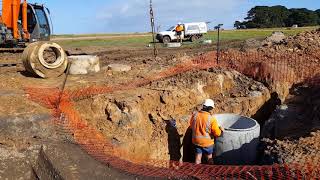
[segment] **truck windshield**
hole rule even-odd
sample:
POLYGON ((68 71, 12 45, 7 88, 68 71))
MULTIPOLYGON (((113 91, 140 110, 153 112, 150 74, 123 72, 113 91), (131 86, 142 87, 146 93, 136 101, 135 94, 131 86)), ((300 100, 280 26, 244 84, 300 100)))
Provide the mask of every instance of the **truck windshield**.
POLYGON ((175 29, 175 26, 173 26, 171 27, 166 31, 171 31, 175 29))

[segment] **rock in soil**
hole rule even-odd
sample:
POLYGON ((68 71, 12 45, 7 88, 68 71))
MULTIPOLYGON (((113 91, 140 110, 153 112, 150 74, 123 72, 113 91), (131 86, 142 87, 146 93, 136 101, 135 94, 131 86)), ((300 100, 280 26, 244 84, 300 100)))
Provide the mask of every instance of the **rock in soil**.
POLYGON ((115 72, 127 72, 131 70, 131 66, 122 64, 110 64, 109 66, 108 64, 108 69, 115 72))

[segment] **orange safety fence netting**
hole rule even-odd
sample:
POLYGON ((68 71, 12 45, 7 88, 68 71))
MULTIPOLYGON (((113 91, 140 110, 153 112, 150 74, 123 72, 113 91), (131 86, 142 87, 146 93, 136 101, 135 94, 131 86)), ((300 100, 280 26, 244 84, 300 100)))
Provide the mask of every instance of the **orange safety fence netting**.
POLYGON ((170 161, 152 160, 146 160, 142 161, 133 157, 126 161, 123 157, 130 157, 124 150, 114 147, 112 143, 95 128, 82 119, 79 112, 76 111, 73 101, 78 99, 85 98, 101 94, 111 93, 133 89, 147 85, 152 82, 177 75, 188 71, 212 68, 227 68, 236 70, 255 79, 268 82, 273 81, 295 83, 306 83, 310 85, 320 85, 320 69, 318 56, 310 57, 306 55, 292 54, 276 54, 270 55, 265 53, 229 51, 230 52, 223 52, 218 63, 216 61, 216 52, 210 52, 201 56, 169 68, 157 74, 151 75, 146 78, 113 86, 94 86, 73 91, 65 91, 59 103, 59 94, 61 93, 58 89, 42 88, 26 88, 26 92, 29 94, 31 99, 51 109, 56 121, 61 127, 69 132, 73 137, 75 142, 79 144, 88 154, 105 163, 124 172, 141 176, 185 178, 192 177, 203 179, 221 178, 242 179, 315 179, 320 177, 320 168, 317 162, 311 162, 303 164, 276 165, 268 166, 223 166, 195 165, 191 163, 186 163, 170 161))

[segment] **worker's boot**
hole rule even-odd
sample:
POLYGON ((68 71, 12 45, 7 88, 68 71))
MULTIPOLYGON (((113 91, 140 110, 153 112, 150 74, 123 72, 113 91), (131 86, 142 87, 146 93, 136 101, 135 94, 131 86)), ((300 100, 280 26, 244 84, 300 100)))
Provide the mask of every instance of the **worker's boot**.
POLYGON ((214 161, 212 157, 210 160, 209 158, 207 164, 210 165, 214 165, 214 161))

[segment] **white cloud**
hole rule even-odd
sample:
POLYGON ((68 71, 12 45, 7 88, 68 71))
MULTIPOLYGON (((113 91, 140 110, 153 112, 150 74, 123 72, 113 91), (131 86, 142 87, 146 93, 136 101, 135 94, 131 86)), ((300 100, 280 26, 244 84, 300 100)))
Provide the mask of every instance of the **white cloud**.
MULTIPOLYGON (((180 21, 184 22, 197 21, 210 21, 214 24, 223 23, 225 26, 230 27, 236 19, 241 19, 235 11, 239 12, 239 6, 247 2, 247 0, 224 0, 222 1, 214 0, 153 0, 153 3, 156 20, 156 24, 161 26, 163 30, 167 27, 180 21)), ((123 32, 136 31, 149 31, 150 27, 149 12, 149 0, 122 0, 124 1, 119 1, 113 6, 107 6, 99 11, 97 16, 105 26, 100 27, 107 31, 119 31, 123 32)))
POLYGON ((128 12, 129 8, 129 4, 124 4, 121 9, 120 11, 122 13, 120 14, 124 14, 128 12))

